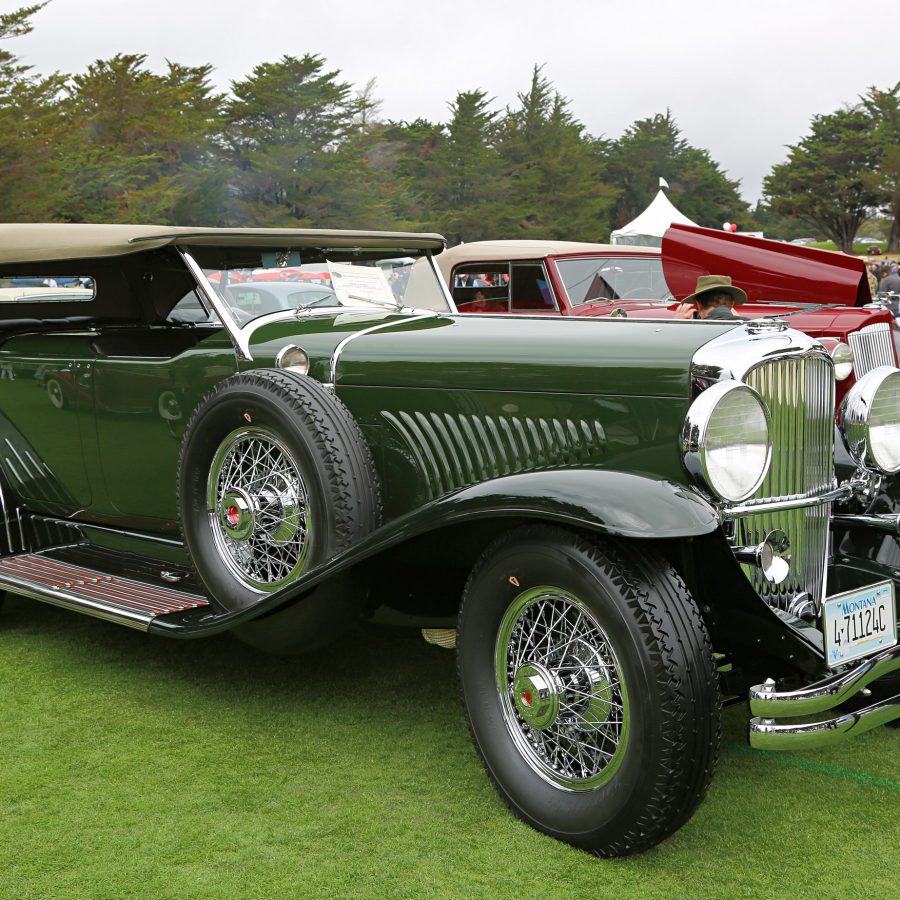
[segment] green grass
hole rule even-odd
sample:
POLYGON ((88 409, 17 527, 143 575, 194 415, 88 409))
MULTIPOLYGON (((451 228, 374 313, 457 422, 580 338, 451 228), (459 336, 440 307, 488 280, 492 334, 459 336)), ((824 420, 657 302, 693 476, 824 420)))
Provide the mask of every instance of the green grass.
MULTIPOLYGON (((806 245, 814 249, 837 250, 837 245, 832 241, 821 241, 806 245)), ((868 244, 853 243, 853 254, 860 256, 868 256, 868 251, 874 245, 868 244)), ((885 249, 887 246, 887 240, 877 245, 882 251, 883 256, 885 249)), ((877 256, 876 259, 881 259, 882 256, 877 256)))
POLYGON ((453 654, 424 644, 415 633, 365 627, 318 655, 297 660, 266 657, 225 636, 196 642, 165 641, 19 598, 10 598, 0 613, 0 897, 538 897, 555 898, 894 897, 900 865, 900 731, 879 729, 840 749, 791 756, 750 752, 744 740, 746 714, 741 707, 727 711, 722 759, 709 796, 693 819, 669 841, 640 857, 604 862, 544 837, 513 818, 493 792, 468 739, 458 697, 453 654))

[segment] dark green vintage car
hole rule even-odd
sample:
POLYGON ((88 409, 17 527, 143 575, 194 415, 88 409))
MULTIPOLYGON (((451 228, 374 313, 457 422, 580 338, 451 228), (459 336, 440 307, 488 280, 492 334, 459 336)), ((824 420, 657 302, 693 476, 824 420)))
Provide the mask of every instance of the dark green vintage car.
POLYGON ((512 812, 543 832, 601 855, 622 855, 650 848, 688 820, 707 790, 717 760, 722 702, 750 700, 750 743, 768 749, 814 747, 900 718, 900 670, 895 595, 900 570, 880 561, 872 542, 897 541, 898 515, 871 510, 884 476, 900 469, 900 370, 881 366, 860 379, 843 403, 835 441, 834 365, 821 344, 775 320, 707 322, 458 315, 431 258, 445 244, 439 235, 132 226, 0 225, 0 588, 163 636, 193 638, 229 631, 261 649, 294 653, 322 645, 364 616, 417 624, 432 641, 456 645, 466 716, 488 774, 512 812))

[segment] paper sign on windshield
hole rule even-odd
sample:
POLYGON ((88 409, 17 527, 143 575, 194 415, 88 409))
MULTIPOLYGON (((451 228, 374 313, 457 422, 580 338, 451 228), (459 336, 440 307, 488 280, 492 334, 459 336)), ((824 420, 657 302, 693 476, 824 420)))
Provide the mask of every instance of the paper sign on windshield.
POLYGON ((331 285, 341 303, 350 306, 362 303, 371 303, 381 306, 385 305, 396 306, 397 302, 383 270, 376 266, 362 266, 329 262, 328 267, 331 277, 331 285))

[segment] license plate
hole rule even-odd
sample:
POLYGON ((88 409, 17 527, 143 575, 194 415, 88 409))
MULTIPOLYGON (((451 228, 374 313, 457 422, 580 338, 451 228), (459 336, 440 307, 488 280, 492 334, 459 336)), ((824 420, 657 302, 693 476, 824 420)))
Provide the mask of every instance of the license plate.
POLYGON ((894 586, 893 581, 886 581, 868 587, 842 593, 827 599, 824 604, 823 611, 826 657, 829 666, 833 668, 849 661, 866 656, 897 643, 897 634, 894 586))

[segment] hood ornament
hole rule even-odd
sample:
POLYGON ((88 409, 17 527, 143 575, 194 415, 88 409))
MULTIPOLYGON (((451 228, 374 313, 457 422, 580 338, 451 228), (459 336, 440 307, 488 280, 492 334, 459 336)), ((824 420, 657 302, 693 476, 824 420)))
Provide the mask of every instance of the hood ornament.
POLYGON ((788 323, 780 319, 772 318, 760 318, 748 321, 745 326, 750 334, 758 334, 782 332, 788 330, 788 323))

